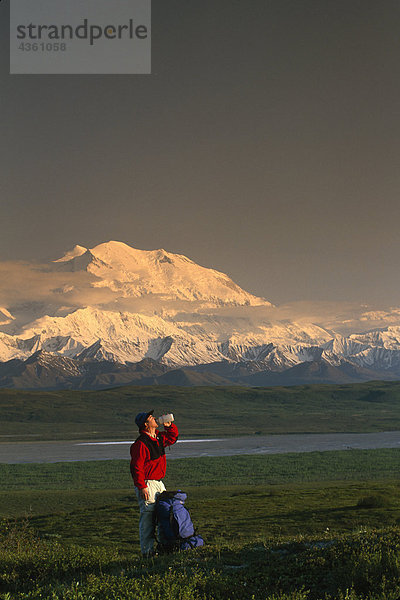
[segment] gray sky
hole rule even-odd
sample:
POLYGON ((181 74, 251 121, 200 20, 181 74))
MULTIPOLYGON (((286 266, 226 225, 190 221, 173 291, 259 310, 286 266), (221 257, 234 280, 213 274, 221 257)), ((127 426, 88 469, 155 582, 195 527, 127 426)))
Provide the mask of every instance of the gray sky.
POLYGON ((141 249, 161 248, 186 255, 200 264, 226 272, 242 287, 277 304, 300 300, 356 301, 399 305, 400 141, 400 3, 396 0, 250 0, 152 0, 152 76, 9 76, 8 35, 8 1, 0 2, 1 40, 1 97, 0 260, 57 258, 75 244, 91 247, 114 238, 141 249))

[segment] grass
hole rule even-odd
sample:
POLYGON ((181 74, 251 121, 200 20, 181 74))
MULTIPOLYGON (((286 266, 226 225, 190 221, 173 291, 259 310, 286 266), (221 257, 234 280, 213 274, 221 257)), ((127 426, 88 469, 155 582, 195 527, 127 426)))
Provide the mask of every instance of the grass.
MULTIPOLYGON (((184 488, 188 495, 188 504, 196 525, 209 544, 215 544, 222 540, 229 542, 253 540, 302 534, 324 536, 328 529, 334 535, 365 527, 397 526, 400 522, 400 485, 390 480, 378 482, 293 484, 284 486, 257 485, 250 489, 246 486, 222 486, 218 487, 184 488), (381 505, 371 505, 371 496, 384 499, 381 505)), ((79 544, 84 546, 99 545, 127 552, 138 553, 138 513, 135 496, 128 490, 113 490, 65 491, 56 490, 47 492, 1 492, 3 515, 8 504, 8 515, 16 518, 18 522, 28 517, 31 524, 42 536, 56 539, 68 544, 79 544)))
MULTIPOLYGON (((138 551, 138 511, 127 460, 45 464, 0 464, 0 600, 133 600, 399 600, 400 594, 400 449, 378 449, 274 455, 216 457, 169 460, 166 481, 168 489, 183 488, 188 494, 188 504, 196 526, 207 542, 204 548, 143 562, 138 551)), ((0 441, 52 439, 118 439, 132 437, 134 415, 145 407, 158 411, 173 410, 186 437, 227 435, 226 414, 230 414, 229 435, 266 433, 400 430, 400 383, 373 382, 368 384, 333 386, 307 386, 284 388, 212 388, 128 387, 96 392, 31 392, 0 389, 0 441)))
POLYGON ((50 392, 0 389, 0 440, 7 441, 62 439, 119 439, 132 436, 134 416, 143 409, 152 409, 161 414, 167 410, 175 413, 185 437, 198 436, 208 436, 318 432, 358 432, 400 430, 400 382, 371 382, 359 384, 339 385, 316 385, 264 388, 220 387, 202 387, 184 388, 165 386, 130 386, 98 391, 58 391, 50 392), (225 424, 229 414, 229 430, 225 424))
POLYGON ((180 459, 168 462, 167 488, 182 487, 188 494, 188 505, 196 526, 207 542, 204 548, 143 562, 139 554, 138 535, 138 510, 126 461, 24 465, 1 465, 0 514, 3 518, 0 527, 0 600, 72 599, 93 600, 162 600, 329 600, 398 600, 400 593, 400 512, 399 449, 382 449, 267 456, 235 456, 223 458, 180 459))
MULTIPOLYGON (((400 482, 397 476, 400 464, 400 449, 358 450, 279 455, 212 457, 169 461, 165 482, 168 489, 182 488, 189 493, 189 504, 194 512, 196 523, 207 538, 214 543, 220 537, 231 540, 280 535, 322 534, 326 531, 348 532, 359 526, 397 525, 400 521, 400 482)), ((84 463, 0 465, 2 488, 0 495, 0 517, 21 519, 27 515, 37 531, 68 543, 105 545, 126 551, 138 551, 137 528, 138 514, 134 492, 127 461, 97 461, 84 463)))
MULTIPOLYGON (((205 457, 168 460, 167 476, 166 481, 170 490, 180 486, 219 486, 227 483, 237 485, 251 485, 264 483, 272 485, 290 483, 313 482, 317 481, 390 479, 400 472, 400 448, 386 448, 373 450, 359 450, 333 451, 268 455, 248 455, 220 457, 205 457)), ((117 460, 62 463, 27 464, 0 464, 1 491, 24 490, 44 490, 59 489, 68 490, 111 489, 132 488, 132 482, 129 470, 128 454, 126 460, 117 460)))
POLYGON ((78 546, 65 547, 57 542, 40 539, 27 527, 0 532, 2 544, 0 551, 0 596, 2 600, 29 600, 48 598, 54 600, 180 600, 374 600, 397 600, 399 592, 400 562, 400 530, 395 528, 366 531, 322 539, 302 535, 287 541, 267 540, 257 543, 218 544, 193 551, 156 558, 148 562, 99 547, 85 548, 78 546))

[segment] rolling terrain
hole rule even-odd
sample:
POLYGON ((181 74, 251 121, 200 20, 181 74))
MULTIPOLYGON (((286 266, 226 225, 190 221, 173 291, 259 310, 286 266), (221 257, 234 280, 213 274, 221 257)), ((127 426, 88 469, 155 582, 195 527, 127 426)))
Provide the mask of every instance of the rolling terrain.
POLYGON ((128 386, 96 391, 79 390, 33 391, 0 389, 0 441, 77 440, 112 440, 131 439, 136 430, 133 417, 145 408, 154 409, 157 414, 173 412, 184 437, 205 437, 236 436, 260 434, 295 433, 371 432, 400 430, 400 382, 375 382, 370 383, 335 385, 315 385, 263 388, 211 386, 128 386))

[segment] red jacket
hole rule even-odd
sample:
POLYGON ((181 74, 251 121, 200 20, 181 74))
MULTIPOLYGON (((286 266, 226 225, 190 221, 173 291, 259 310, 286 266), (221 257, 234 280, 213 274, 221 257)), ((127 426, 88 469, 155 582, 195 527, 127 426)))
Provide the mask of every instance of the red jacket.
POLYGON ((152 438, 147 433, 143 432, 131 446, 130 451, 131 459, 130 468, 134 483, 137 488, 142 489, 147 487, 145 481, 150 479, 159 480, 164 478, 166 471, 166 466, 165 447, 174 444, 178 438, 178 430, 175 424, 171 423, 170 427, 166 427, 164 431, 156 431, 156 438, 152 438))

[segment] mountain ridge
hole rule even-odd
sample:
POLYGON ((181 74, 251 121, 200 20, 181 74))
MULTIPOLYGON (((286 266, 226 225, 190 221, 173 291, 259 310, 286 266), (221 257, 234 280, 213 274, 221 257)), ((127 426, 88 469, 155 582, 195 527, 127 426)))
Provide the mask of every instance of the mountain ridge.
MULTIPOLYGON (((263 370, 262 363, 256 366, 249 363, 215 363, 189 367, 171 368, 151 359, 144 359, 139 362, 124 365, 110 361, 61 357, 41 350, 36 352, 24 361, 16 359, 0 364, 0 388, 37 389, 47 390, 64 389, 105 389, 111 387, 127 385, 202 386, 247 386, 266 387, 300 385, 320 383, 333 384, 343 384, 385 379, 378 372, 357 367, 344 361, 335 367, 323 360, 301 363, 282 371, 263 370)), ((399 377, 393 376, 386 379, 395 380, 399 377)))
POLYGON ((48 285, 46 293, 39 285, 37 296, 33 291, 29 302, 2 302, 0 309, 0 357, 2 373, 9 373, 0 380, 17 386, 17 381, 35 381, 40 388, 46 378, 54 384, 70 385, 76 373, 76 385, 99 385, 111 379, 124 381, 131 376, 133 365, 149 360, 161 366, 161 371, 155 376, 153 367, 143 381, 179 379, 189 385, 191 381, 236 381, 240 384, 261 381, 291 381, 309 378, 343 379, 355 377, 400 378, 400 310, 391 308, 391 313, 364 310, 359 320, 366 324, 369 318, 383 321, 393 315, 394 323, 362 332, 354 331, 347 335, 336 332, 331 320, 328 327, 311 321, 274 317, 274 306, 268 301, 243 290, 224 273, 198 265, 188 257, 163 250, 137 250, 122 242, 110 241, 89 249, 78 244, 41 270, 35 267, 30 275, 43 277, 38 282, 48 285), (10 375, 10 368, 18 366, 19 374, 10 375), (206 365, 220 365, 217 373, 206 365), (315 363, 320 365, 319 371, 310 367, 315 363), (61 360, 50 360, 50 355, 61 360))

